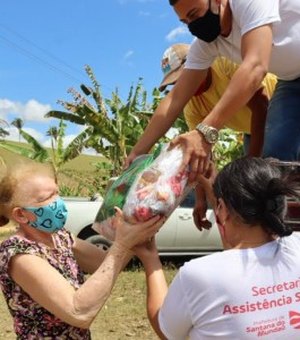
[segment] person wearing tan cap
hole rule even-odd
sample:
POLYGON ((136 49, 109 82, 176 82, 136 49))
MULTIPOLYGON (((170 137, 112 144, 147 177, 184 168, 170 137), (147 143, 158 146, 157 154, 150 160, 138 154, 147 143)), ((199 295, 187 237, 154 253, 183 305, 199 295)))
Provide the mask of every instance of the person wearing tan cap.
MULTIPOLYGON (((224 124, 224 126, 240 132, 244 132, 244 143, 245 153, 250 156, 260 156, 262 151, 266 113, 266 105, 269 99, 273 94, 277 80, 275 75, 268 73, 264 80, 260 89, 255 94, 248 104, 241 109, 227 121, 224 124)), ((205 81, 199 83, 199 87, 194 95, 186 105, 183 111, 189 130, 195 129, 197 125, 203 121, 220 99, 238 66, 238 65, 226 58, 222 57, 218 57, 209 69, 205 81)), ((160 92, 166 90, 167 86, 175 84, 183 70, 189 49, 190 45, 186 44, 174 44, 165 50, 161 62, 161 66, 164 76, 159 88, 160 92)))
MULTIPOLYGON (((267 111, 267 105, 276 85, 277 79, 273 74, 267 74, 260 88, 246 106, 242 108, 234 115, 224 123, 224 126, 244 133, 244 148, 245 154, 252 156, 260 156, 262 151, 264 135, 265 122, 267 111)), ((195 129, 205 118, 214 107, 220 99, 238 66, 231 61, 219 56, 208 70, 206 80, 198 83, 198 88, 183 110, 186 122, 190 130, 195 129)), ((174 85, 184 69, 184 65, 189 49, 190 45, 186 44, 174 44, 165 50, 162 57, 161 66, 164 77, 158 89, 163 92, 169 85, 174 85)), ((210 225, 206 218, 206 213, 207 207, 205 195, 200 186, 196 186, 196 200, 193 215, 195 224, 200 230, 210 225)), ((154 130, 158 131, 162 128, 159 123, 154 130)), ((143 140, 143 135, 138 143, 138 146, 143 140)), ((154 140, 151 146, 158 140, 154 140)), ((171 128, 171 124, 166 127, 171 128)), ((162 129, 160 134, 163 135, 162 129)))
POLYGON ((300 161, 300 121, 299 117, 300 95, 300 60, 299 56, 300 44, 300 0, 271 1, 251 0, 168 0, 179 20, 186 25, 192 35, 196 37, 191 45, 183 71, 169 94, 162 100, 144 133, 142 139, 136 145, 129 156, 129 162, 134 156, 148 151, 153 141, 158 139, 161 131, 165 132, 198 89, 199 83, 207 78, 208 70, 218 56, 224 56, 240 65, 234 74, 219 101, 200 124, 194 130, 176 137, 171 143, 172 147, 179 145, 184 149, 184 159, 182 163, 182 168, 189 165, 190 170, 189 179, 191 183, 196 180, 198 173, 205 173, 209 166, 212 147, 218 139, 218 132, 233 115, 246 105, 260 87, 267 72, 272 72, 279 78, 268 108, 264 143, 263 156, 277 158, 282 161, 300 161), (160 125, 160 131, 155 130, 160 125))

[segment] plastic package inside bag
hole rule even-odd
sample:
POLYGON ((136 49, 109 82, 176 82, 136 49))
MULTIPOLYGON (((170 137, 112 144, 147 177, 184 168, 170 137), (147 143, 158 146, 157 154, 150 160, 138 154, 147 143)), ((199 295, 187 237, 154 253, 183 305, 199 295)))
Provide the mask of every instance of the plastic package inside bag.
POLYGON ((191 188, 187 185, 188 173, 187 167, 182 173, 179 170, 183 157, 181 148, 174 148, 168 151, 169 143, 161 146, 152 154, 144 155, 137 158, 132 163, 112 184, 105 195, 103 203, 97 215, 93 225, 93 229, 110 240, 114 240, 115 235, 115 231, 112 226, 111 219, 115 213, 114 209, 115 205, 122 209, 126 220, 133 223, 147 220, 156 215, 169 216, 187 194, 191 188))

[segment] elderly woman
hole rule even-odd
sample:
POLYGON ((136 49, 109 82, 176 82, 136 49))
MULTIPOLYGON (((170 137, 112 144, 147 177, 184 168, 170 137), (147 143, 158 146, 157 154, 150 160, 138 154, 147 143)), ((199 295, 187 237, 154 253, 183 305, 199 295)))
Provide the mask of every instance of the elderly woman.
POLYGON ((8 172, 0 182, 0 216, 5 220, 10 219, 16 222, 19 227, 15 234, 3 242, 0 247, 0 284, 10 312, 13 318, 15 331, 18 339, 90 339, 90 325, 107 300, 121 270, 132 255, 131 249, 136 245, 152 237, 163 223, 163 218, 155 217, 147 222, 134 225, 130 225, 124 222, 119 210, 114 220, 114 226, 116 230, 116 238, 114 243, 107 253, 85 241, 73 237, 64 227, 67 215, 66 208, 64 202, 58 195, 58 188, 53 175, 49 168, 37 164, 18 167, 8 172), (84 277, 85 272, 91 274, 86 281, 84 277))

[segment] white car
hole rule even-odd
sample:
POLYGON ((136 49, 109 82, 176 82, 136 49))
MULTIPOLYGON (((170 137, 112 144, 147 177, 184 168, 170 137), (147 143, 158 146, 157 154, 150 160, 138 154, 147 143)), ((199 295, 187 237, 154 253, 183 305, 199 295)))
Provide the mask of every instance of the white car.
MULTIPOLYGON (((215 222, 213 210, 208 210, 207 214, 207 218, 212 222, 212 226, 210 230, 199 231, 194 224, 193 220, 194 194, 192 191, 174 211, 157 234, 156 239, 157 244, 160 255, 168 256, 181 255, 203 255, 222 250, 223 249, 219 233, 215 222)), ((91 201, 87 199, 73 198, 64 198, 69 212, 66 224, 66 228, 79 238, 88 240, 92 243, 105 248, 109 247, 111 242, 95 232, 91 227, 102 202, 102 197, 95 201, 91 201)))

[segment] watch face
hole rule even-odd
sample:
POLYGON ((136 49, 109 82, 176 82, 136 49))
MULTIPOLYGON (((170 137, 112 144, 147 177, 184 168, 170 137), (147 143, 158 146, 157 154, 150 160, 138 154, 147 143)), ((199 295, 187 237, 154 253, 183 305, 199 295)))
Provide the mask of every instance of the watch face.
POLYGON ((217 129, 200 123, 200 124, 197 125, 196 130, 198 130, 204 137, 207 143, 213 144, 217 142, 218 141, 219 133, 217 129))
POLYGON ((216 129, 210 129, 207 134, 207 138, 210 143, 216 143, 218 140, 218 130, 216 129))

